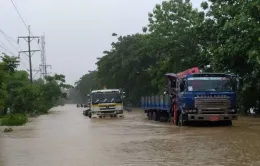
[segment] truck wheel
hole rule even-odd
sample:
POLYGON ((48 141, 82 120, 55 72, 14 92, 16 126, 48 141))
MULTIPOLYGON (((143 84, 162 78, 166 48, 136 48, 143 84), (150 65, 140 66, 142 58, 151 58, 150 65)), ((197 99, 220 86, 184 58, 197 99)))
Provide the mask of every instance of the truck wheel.
POLYGON ((147 115, 148 113, 148 120, 152 120, 152 112, 148 112, 147 115))
POLYGON ((156 118, 156 112, 152 112, 152 120, 154 120, 155 122, 156 118))
POLYGON ((178 118, 178 121, 177 122, 179 127, 187 125, 187 121, 185 121, 184 116, 186 115, 180 114, 178 118))
POLYGON ((165 122, 166 121, 166 117, 162 117, 164 116, 160 117, 160 121, 159 119, 160 122, 165 122))
POLYGON ((91 120, 92 117, 92 114, 89 110, 88 115, 88 116, 91 120))
MULTIPOLYGON (((179 126, 179 121, 180 117, 179 119, 180 114, 178 110, 177 114, 177 118, 175 124, 177 126, 179 126)), ((173 118, 175 118, 174 115, 173 118)))
POLYGON ((152 116, 152 120, 157 121, 159 120, 159 117, 157 112, 155 112, 157 111, 153 112, 152 116))
POLYGON ((183 124, 183 117, 181 113, 178 118, 178 119, 177 123, 180 128, 183 124))

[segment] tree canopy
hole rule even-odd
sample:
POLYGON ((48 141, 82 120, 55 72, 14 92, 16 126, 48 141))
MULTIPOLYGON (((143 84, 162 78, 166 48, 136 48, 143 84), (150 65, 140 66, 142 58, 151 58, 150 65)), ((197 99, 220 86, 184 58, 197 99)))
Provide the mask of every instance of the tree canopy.
POLYGON ((17 57, 13 57, 3 54, 0 61, 0 111, 1 115, 6 114, 8 107, 12 113, 24 113, 29 114, 37 112, 40 113, 45 113, 51 108, 55 105, 60 98, 66 98, 66 93, 62 92, 62 88, 71 88, 71 86, 65 83, 65 76, 56 74, 53 76, 48 76, 42 79, 35 80, 32 85, 29 80, 28 75, 26 71, 18 70, 19 61, 17 57))
POLYGON ((239 93, 239 104, 245 110, 251 107, 259 107, 260 97, 260 55, 260 1, 254 0, 249 1, 241 0, 210 0, 202 2, 201 6, 203 10, 201 11, 193 7, 189 0, 169 0, 155 5, 154 9, 148 14, 148 24, 142 28, 143 32, 125 36, 121 36, 116 33, 111 34, 113 37, 117 37, 117 41, 111 44, 111 49, 103 52, 103 56, 97 59, 97 70, 89 73, 81 77, 75 86, 83 96, 92 89, 102 88, 104 84, 111 88, 123 88, 126 93, 126 100, 138 106, 141 96, 151 94, 157 94, 163 92, 163 75, 167 72, 171 72, 176 73, 195 66, 202 68, 207 65, 210 65, 213 72, 232 72, 240 76, 241 80, 241 85, 239 93))

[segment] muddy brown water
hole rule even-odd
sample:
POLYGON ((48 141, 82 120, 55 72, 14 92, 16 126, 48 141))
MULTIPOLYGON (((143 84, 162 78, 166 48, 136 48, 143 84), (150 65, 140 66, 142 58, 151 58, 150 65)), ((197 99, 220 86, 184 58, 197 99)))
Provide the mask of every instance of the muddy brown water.
POLYGON ((82 115, 82 108, 76 108, 76 105, 66 105, 66 106, 54 108, 51 114, 32 119, 29 123, 21 127, 15 127, 13 132, 9 133, 0 133, 0 166, 149 166, 177 166, 181 165, 188 166, 202 166, 206 165, 217 166, 260 166, 260 119, 254 118, 241 118, 235 122, 233 127, 177 127, 171 124, 148 121, 141 110, 135 110, 129 113, 126 111, 124 119, 108 119, 92 120, 82 115))

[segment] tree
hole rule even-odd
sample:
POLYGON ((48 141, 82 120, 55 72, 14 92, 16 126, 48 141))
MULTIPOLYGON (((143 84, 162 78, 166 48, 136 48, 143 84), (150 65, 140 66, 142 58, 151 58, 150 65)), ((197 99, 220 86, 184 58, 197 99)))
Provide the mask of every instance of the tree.
POLYGON ((0 109, 2 114, 6 114, 7 108, 10 108, 13 113, 28 113, 30 114, 36 111, 43 113, 47 112, 50 108, 54 106, 57 101, 61 98, 66 98, 66 95, 62 92, 62 88, 68 89, 72 86, 65 84, 65 76, 56 74, 53 76, 47 76, 44 80, 40 79, 35 81, 31 85, 26 71, 20 71, 16 69, 19 64, 18 57, 11 57, 5 54, 4 53, 2 57, 1 55, 0 70, 0 109))
POLYGON ((199 39, 194 28, 199 23, 203 22, 204 17, 197 10, 193 9, 191 3, 187 2, 183 2, 176 0, 171 0, 169 1, 164 1, 161 5, 157 5, 153 11, 153 13, 149 13, 149 23, 147 27, 143 27, 144 34, 136 34, 124 36, 118 36, 118 41, 111 44, 112 48, 108 51, 104 51, 104 56, 98 59, 97 64, 97 72, 96 79, 99 84, 99 88, 102 85, 106 85, 110 88, 123 88, 126 93, 126 100, 136 105, 139 105, 141 95, 157 94, 163 90, 164 82, 164 74, 167 72, 179 72, 188 68, 196 66, 203 66, 209 62, 204 58, 200 58, 201 48, 199 44, 199 39))
POLYGON ((259 8, 260 2, 255 0, 251 1, 235 0, 237 1, 219 0, 210 0, 211 6, 206 2, 202 2, 202 7, 209 10, 206 13, 207 18, 203 24, 199 28, 203 39, 207 39, 207 44, 205 44, 208 56, 215 71, 221 71, 223 72, 230 71, 239 75, 242 79, 242 85, 240 97, 240 104, 244 106, 246 111, 249 108, 254 106, 260 108, 259 101, 260 103, 260 88, 259 79, 260 73, 259 68, 260 63, 259 59, 260 53, 260 44, 259 40, 260 32, 260 10, 259 8))
POLYGON ((157 4, 154 9, 153 12, 148 14, 149 19, 149 23, 147 28, 150 33, 150 43, 149 41, 150 49, 150 54, 156 57, 158 63, 151 68, 150 72, 153 77, 152 83, 158 86, 162 93, 164 79, 163 75, 168 72, 172 72, 176 73, 187 69, 196 66, 201 67, 209 62, 204 58, 200 56, 202 50, 199 44, 199 40, 196 32, 194 28, 197 24, 203 23, 203 15, 195 9, 193 9, 191 3, 188 1, 183 2, 179 0, 172 0, 168 1, 165 1, 161 4, 157 4))
POLYGON ((240 76, 242 85, 240 89, 239 96, 240 105, 246 110, 254 106, 260 108, 260 54, 260 8, 260 1, 254 0, 250 1, 240 0, 214 0, 204 1, 201 5, 205 11, 199 11, 193 8, 189 0, 169 0, 156 5, 152 12, 148 13, 149 24, 142 28, 145 34, 136 34, 124 36, 119 36, 115 33, 111 36, 117 36, 118 41, 111 43, 111 50, 104 51, 104 56, 97 59, 97 70, 91 79, 90 73, 79 80, 77 85, 84 96, 92 87, 101 88, 105 84, 110 88, 123 88, 126 92, 127 100, 132 103, 138 105, 141 96, 162 93, 163 89, 164 74, 168 72, 175 73, 197 66, 201 68, 210 64, 212 72, 232 72, 240 76), (87 81, 88 86, 85 85, 87 81))
POLYGON ((150 66, 156 63, 154 57, 149 55, 148 47, 149 37, 148 35, 138 34, 133 34, 135 35, 121 36, 118 37, 118 41, 112 44, 112 49, 109 51, 104 51, 104 56, 98 60, 97 65, 98 66, 97 73, 97 77, 101 85, 106 85, 110 88, 114 88, 123 89, 126 93, 126 100, 134 104, 139 104, 139 99, 142 95, 157 92, 156 87, 150 86, 151 78, 149 72, 150 66))

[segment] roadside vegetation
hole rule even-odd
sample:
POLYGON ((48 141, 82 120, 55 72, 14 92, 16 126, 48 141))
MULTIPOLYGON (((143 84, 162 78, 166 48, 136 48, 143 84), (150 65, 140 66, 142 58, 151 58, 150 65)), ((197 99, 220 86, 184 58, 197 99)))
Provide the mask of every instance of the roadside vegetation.
POLYGON ((69 85, 65 84, 65 76, 56 74, 53 76, 46 76, 45 79, 40 79, 36 80, 31 84, 26 71, 18 70, 19 61, 17 57, 12 57, 5 54, 2 54, 0 62, 0 124, 6 126, 12 126, 21 125, 25 124, 28 120, 28 116, 34 116, 47 113, 49 109, 56 105, 61 98, 66 99, 67 94, 62 92, 63 89, 67 89, 72 87, 69 85))
POLYGON ((116 41, 111 44, 111 49, 103 52, 103 56, 97 59, 97 71, 91 71, 83 76, 75 84, 81 98, 86 99, 86 95, 91 89, 102 88, 104 84, 111 88, 124 88, 126 95, 126 101, 134 105, 139 106, 141 95, 148 95, 162 93, 164 89, 163 75, 168 72, 175 73, 197 66, 202 69, 208 65, 212 66, 207 71, 218 72, 231 72, 240 76, 240 87, 238 95, 238 101, 241 113, 245 113, 249 108, 254 107, 260 109, 260 22, 260 1, 256 0, 249 1, 241 0, 212 0, 204 1, 201 5, 202 9, 198 10, 193 7, 189 0, 169 0, 156 5, 148 15, 149 24, 142 28, 143 32, 125 36, 123 36, 113 33, 116 41))

